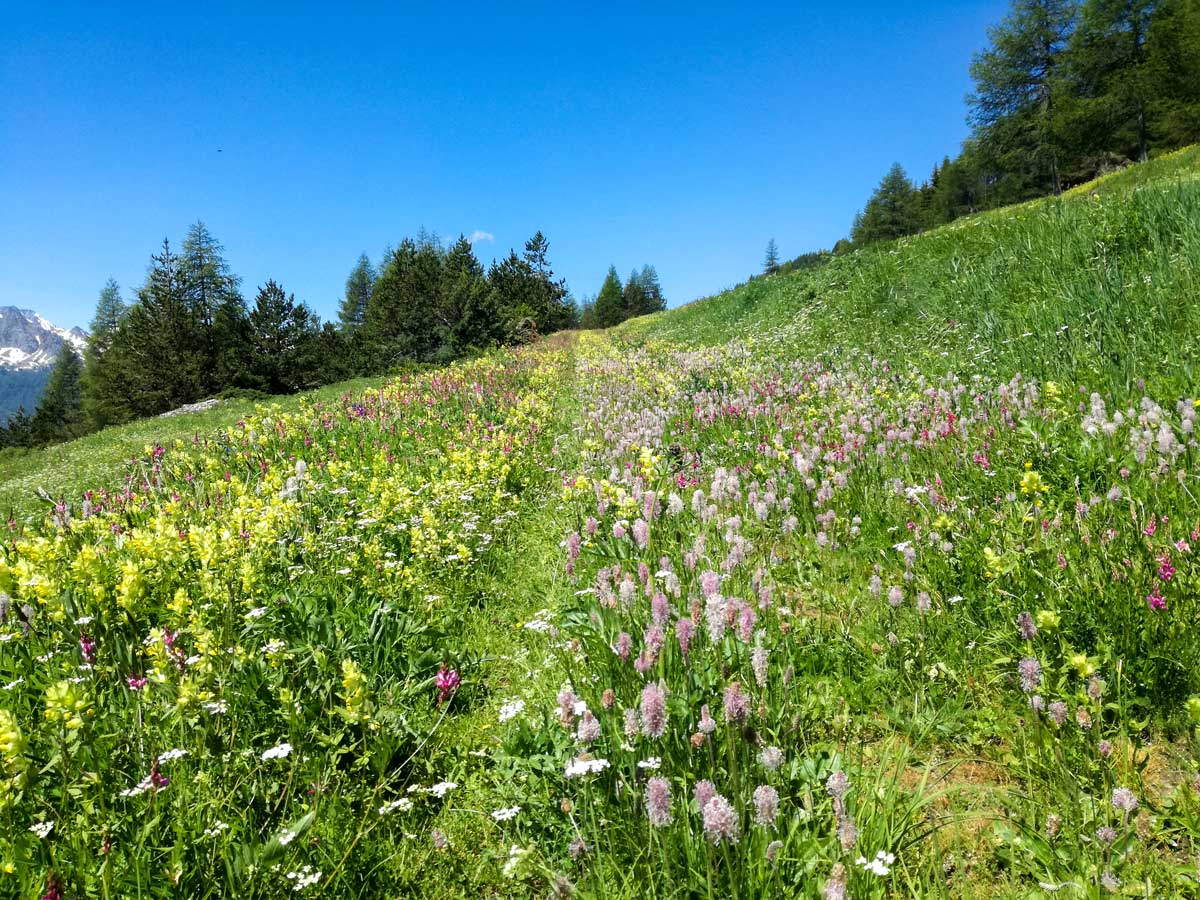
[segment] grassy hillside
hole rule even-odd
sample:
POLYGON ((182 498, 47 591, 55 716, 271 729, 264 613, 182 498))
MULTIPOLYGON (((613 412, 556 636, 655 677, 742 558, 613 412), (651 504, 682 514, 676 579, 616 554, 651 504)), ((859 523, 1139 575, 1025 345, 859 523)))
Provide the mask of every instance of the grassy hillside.
POLYGON ((1130 388, 1139 378, 1168 392, 1195 382, 1200 298, 1200 147, 1194 146, 1079 187, 1058 199, 1042 200, 968 217, 932 232, 834 259, 819 269, 753 281, 733 291, 626 324, 619 333, 628 340, 653 336, 685 344, 712 344, 732 338, 758 336, 787 326, 796 353, 834 352, 851 347, 929 371, 1016 372, 1107 388, 1130 388))
MULTIPOLYGON (((131 461, 140 459, 156 445, 198 439, 235 423, 243 416, 252 413, 254 405, 245 401, 227 400, 207 410, 141 420, 95 433, 74 441, 31 450, 6 449, 0 452, 0 515, 22 518, 35 513, 46 505, 37 492, 43 491, 56 498, 77 496, 84 489, 97 486, 114 487, 129 470, 131 461)), ((332 400, 345 394, 361 392, 369 385, 367 378, 327 386, 306 394, 277 398, 264 404, 284 413, 290 413, 306 401, 332 400)))
POLYGON ((1059 199, 998 211, 643 319, 376 384, 336 386, 311 397, 134 424, 49 451, 0 459, 1 499, 18 512, 0 555, 0 897, 702 897, 943 898, 1184 897, 1200 892, 1200 488, 1194 344, 1200 239, 1200 151, 1193 149, 1114 175, 1059 199))

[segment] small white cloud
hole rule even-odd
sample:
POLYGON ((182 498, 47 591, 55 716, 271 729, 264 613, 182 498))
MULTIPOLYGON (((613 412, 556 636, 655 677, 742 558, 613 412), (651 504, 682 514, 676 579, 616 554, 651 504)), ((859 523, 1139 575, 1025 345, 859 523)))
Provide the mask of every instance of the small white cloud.
POLYGON ((485 241, 494 242, 495 238, 492 233, 480 230, 475 230, 467 238, 470 244, 474 245, 474 244, 485 241))

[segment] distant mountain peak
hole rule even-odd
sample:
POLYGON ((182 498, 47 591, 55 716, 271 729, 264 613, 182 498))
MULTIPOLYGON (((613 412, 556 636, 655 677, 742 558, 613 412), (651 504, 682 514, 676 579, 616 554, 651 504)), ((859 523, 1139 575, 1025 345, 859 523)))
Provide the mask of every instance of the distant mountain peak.
POLYGON ((87 333, 77 327, 66 329, 57 326, 35 311, 12 306, 0 306, 0 370, 30 371, 50 368, 64 341, 68 343, 81 353, 86 345, 87 333))

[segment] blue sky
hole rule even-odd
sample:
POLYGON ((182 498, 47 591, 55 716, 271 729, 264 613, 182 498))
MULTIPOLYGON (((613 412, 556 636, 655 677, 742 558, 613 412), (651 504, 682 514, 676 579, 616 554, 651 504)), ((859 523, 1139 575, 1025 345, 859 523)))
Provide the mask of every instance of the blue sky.
POLYGON ((100 287, 111 274, 130 297, 164 235, 177 242, 198 218, 221 240, 249 300, 263 281, 273 277, 325 317, 333 316, 347 273, 361 251, 373 257, 422 226, 445 237, 487 232, 475 248, 486 263, 541 229, 550 239, 552 263, 577 297, 596 293, 610 262, 622 273, 652 262, 672 306, 731 286, 759 268, 767 240, 774 236, 785 258, 833 244, 893 160, 919 178, 966 136, 963 96, 970 88, 967 65, 1007 6, 999 0, 915 0, 905 3, 606 5, 602 11, 573 12, 567 4, 274 4, 8 3, 0 13, 0 304, 32 307, 60 325, 87 325, 100 287))

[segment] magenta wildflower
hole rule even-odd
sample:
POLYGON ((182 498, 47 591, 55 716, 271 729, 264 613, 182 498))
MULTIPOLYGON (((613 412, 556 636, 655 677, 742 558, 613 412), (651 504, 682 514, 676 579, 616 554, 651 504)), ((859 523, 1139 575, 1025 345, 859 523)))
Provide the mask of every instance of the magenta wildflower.
POLYGON ((635 541, 640 549, 645 549, 648 543, 649 537, 649 524, 644 520, 639 518, 632 524, 632 530, 635 541))
POLYGON ((638 710, 631 708, 626 708, 623 713, 623 732, 626 738, 631 740, 637 736, 641 729, 638 710))
POLYGON ((656 828, 668 826, 672 820, 670 785, 666 778, 656 776, 649 779, 646 786, 645 799, 648 817, 651 825, 656 828))
POLYGON ((656 740, 662 737, 666 730, 667 722, 666 693, 665 687, 660 683, 652 683, 646 685, 643 689, 641 697, 640 711, 643 733, 652 739, 656 740))
POLYGON ((618 636, 615 647, 616 654, 621 658, 623 662, 627 662, 630 656, 632 648, 632 637, 626 632, 621 632, 618 636))
POLYGON ((1167 604, 1165 598, 1156 592, 1153 592, 1145 597, 1150 609, 1156 611, 1163 611, 1167 609, 1167 604))
POLYGON ((733 682, 725 688, 723 698, 724 717, 728 724, 743 724, 749 716, 750 701, 748 696, 742 692, 739 682, 733 682))
POLYGON ((435 686, 438 692, 437 702, 439 706, 451 698, 460 686, 461 678, 457 670, 449 669, 443 664, 439 669, 435 677, 435 686))
POLYGON ((654 624, 661 626, 666 624, 669 614, 669 605, 666 596, 661 593, 656 591, 651 601, 651 616, 654 624))
POLYGON ((831 870, 830 876, 823 887, 821 895, 822 900, 847 900, 847 882, 845 866, 841 863, 836 863, 831 870))
POLYGON ((146 677, 131 676, 126 677, 126 682, 130 690, 139 691, 147 685, 148 681, 146 677))
POLYGON ((784 753, 779 747, 773 746, 768 746, 761 751, 759 757, 760 764, 769 771, 774 771, 778 769, 784 761, 784 753))
POLYGON ((760 644, 753 649, 752 654, 751 663, 756 682, 759 687, 766 687, 768 678, 769 650, 760 644))
POLYGON ((1065 703, 1061 701, 1054 701, 1049 706, 1049 714, 1054 723, 1059 726, 1063 725, 1066 719, 1068 710, 1065 703))
POLYGON ((1117 786, 1112 792, 1111 801, 1113 808, 1124 813, 1126 816, 1138 808, 1138 797, 1129 789, 1122 786, 1117 786))
POLYGON ((94 664, 96 659, 96 643, 85 633, 81 633, 79 641, 82 655, 85 663, 89 665, 94 664))
POLYGON ((675 624, 675 633, 682 655, 686 657, 689 651, 690 644, 694 633, 694 622, 689 618, 680 618, 675 624))

